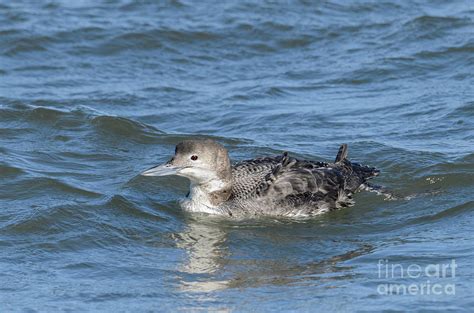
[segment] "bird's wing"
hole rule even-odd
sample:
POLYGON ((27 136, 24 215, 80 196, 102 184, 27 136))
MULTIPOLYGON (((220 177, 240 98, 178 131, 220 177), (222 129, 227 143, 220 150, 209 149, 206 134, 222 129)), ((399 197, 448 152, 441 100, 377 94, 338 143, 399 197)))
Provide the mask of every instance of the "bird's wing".
MULTIPOLYGON (((283 180, 289 180, 293 182, 296 176, 304 177, 304 173, 309 173, 315 169, 327 168, 329 164, 324 162, 308 161, 301 161, 291 157, 290 158, 286 152, 279 156, 260 158, 249 160, 245 160, 235 164, 232 169, 233 177, 233 197, 240 199, 247 199, 256 197, 264 191, 270 188, 274 183, 273 179, 277 176, 283 180), (295 170, 299 171, 300 175, 295 175, 295 170)), ((307 177, 310 179, 311 175, 307 177)))
POLYGON ((233 198, 246 199, 255 197, 257 188, 268 174, 280 163, 280 157, 267 157, 265 158, 261 158, 249 160, 245 160, 235 164, 232 169, 233 181, 232 194, 233 198))
POLYGON ((319 207, 326 206, 329 208, 337 208, 341 195, 345 195, 344 190, 344 176, 339 164, 331 164, 320 162, 297 161, 297 159, 286 157, 268 174, 264 178, 257 189, 257 196, 275 201, 283 205, 288 204, 294 206, 298 206, 302 205, 319 207))
MULTIPOLYGON (((273 207, 288 208, 288 212, 300 206, 307 213, 308 209, 314 214, 341 207, 353 205, 352 195, 371 178, 380 174, 377 169, 351 162, 347 158, 348 146, 344 144, 340 148, 334 163, 300 160, 290 157, 285 152, 282 156, 271 158, 266 158, 244 161, 235 165, 233 171, 234 178, 233 199, 246 200, 251 199, 260 200, 273 207)), ((283 208, 281 213, 286 214, 283 208)))

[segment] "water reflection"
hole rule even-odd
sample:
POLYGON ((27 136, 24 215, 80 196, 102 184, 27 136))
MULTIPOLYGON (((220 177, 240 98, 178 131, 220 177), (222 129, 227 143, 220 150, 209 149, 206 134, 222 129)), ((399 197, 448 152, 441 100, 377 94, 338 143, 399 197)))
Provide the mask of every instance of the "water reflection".
POLYGON ((370 253, 374 248, 369 245, 362 245, 361 247, 333 257, 312 262, 302 263, 291 263, 287 261, 277 260, 268 261, 264 262, 260 261, 254 267, 236 274, 229 282, 227 288, 239 288, 258 287, 264 285, 283 285, 313 283, 317 281, 321 284, 328 282, 335 281, 344 280, 353 278, 355 274, 352 266, 344 265, 339 263, 370 253))
POLYGON ((213 224, 207 224, 203 222, 189 219, 185 230, 175 235, 177 247, 186 250, 188 256, 186 262, 180 266, 179 270, 183 272, 192 274, 213 273, 222 268, 225 256, 228 254, 228 248, 226 242, 227 233, 217 225, 213 224))
POLYGON ((354 278, 355 273, 352 266, 342 264, 344 262, 369 253, 374 249, 372 245, 362 244, 357 248, 337 255, 304 263, 298 261, 298 256, 292 256, 292 259, 277 257, 273 259, 262 259, 259 254, 253 257, 249 254, 248 258, 232 258, 229 246, 233 246, 228 237, 228 228, 216 224, 194 220, 188 220, 186 229, 182 233, 174 234, 177 246, 185 250, 187 254, 186 261, 180 265, 179 270, 182 274, 179 287, 182 291, 205 292, 234 288, 241 288, 258 287, 264 285, 312 284, 316 281, 321 284, 354 278))
POLYGON ((227 237, 227 233, 215 224, 208 224, 194 220, 188 220, 186 229, 182 232, 174 234, 177 247, 185 250, 187 254, 185 262, 180 265, 178 269, 183 275, 179 284, 179 289, 183 291, 208 292, 217 290, 226 289, 228 284, 227 280, 218 280, 214 278, 210 279, 210 275, 217 273, 224 267, 225 260, 228 255, 228 247, 226 243, 227 237))

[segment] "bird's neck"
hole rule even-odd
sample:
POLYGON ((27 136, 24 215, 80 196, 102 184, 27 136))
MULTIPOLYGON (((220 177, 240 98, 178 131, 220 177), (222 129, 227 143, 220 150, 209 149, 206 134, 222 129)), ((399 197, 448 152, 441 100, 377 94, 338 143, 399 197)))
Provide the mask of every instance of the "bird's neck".
POLYGON ((189 211, 198 212, 217 213, 213 209, 218 209, 220 205, 229 199, 231 195, 232 184, 231 182, 218 179, 214 179, 204 183, 198 184, 194 182, 191 182, 190 187, 190 191, 186 200, 182 202, 183 206, 189 211))

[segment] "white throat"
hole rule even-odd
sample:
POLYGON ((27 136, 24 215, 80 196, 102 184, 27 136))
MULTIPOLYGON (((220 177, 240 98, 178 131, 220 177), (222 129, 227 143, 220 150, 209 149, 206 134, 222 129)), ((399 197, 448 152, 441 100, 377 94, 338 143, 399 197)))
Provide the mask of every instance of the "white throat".
POLYGON ((191 212, 198 212, 214 214, 221 214, 221 213, 217 205, 212 204, 210 193, 221 190, 225 187, 225 183, 222 181, 217 179, 213 179, 203 184, 198 184, 192 181, 191 180, 190 187, 190 191, 188 197, 184 199, 180 202, 181 207, 185 210, 191 212))

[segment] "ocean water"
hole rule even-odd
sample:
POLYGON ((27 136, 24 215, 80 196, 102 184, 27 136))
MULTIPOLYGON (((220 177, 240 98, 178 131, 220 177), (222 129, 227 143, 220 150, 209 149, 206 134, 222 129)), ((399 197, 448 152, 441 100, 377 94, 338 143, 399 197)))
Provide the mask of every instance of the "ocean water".
POLYGON ((325 312, 410 311, 471 312, 474 308, 474 5, 473 1, 183 1, 0 1, 0 312, 43 312, 280 311, 325 312), (288 151, 296 157, 333 161, 340 143, 348 143, 350 159, 379 168, 382 174, 374 180, 401 195, 401 200, 390 201, 367 191, 355 196, 357 205, 308 220, 258 219, 239 221, 184 214, 176 202, 187 193, 187 180, 175 177, 138 177, 139 172, 169 159, 178 141, 197 137, 212 137, 227 146, 234 161, 288 151))

